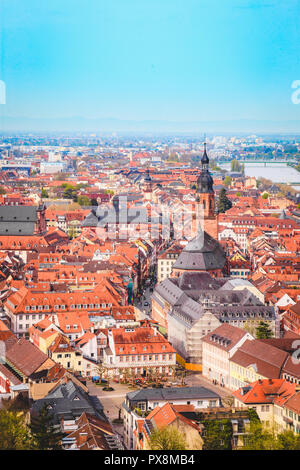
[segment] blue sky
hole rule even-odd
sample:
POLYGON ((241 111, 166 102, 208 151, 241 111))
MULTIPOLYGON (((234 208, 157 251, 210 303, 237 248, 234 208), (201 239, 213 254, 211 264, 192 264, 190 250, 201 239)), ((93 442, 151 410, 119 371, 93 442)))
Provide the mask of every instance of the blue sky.
POLYGON ((295 0, 72 0, 0 0, 0 18, 1 38, 0 79, 5 81, 7 92, 6 105, 1 105, 0 114, 7 116, 22 116, 34 118, 54 118, 78 116, 89 118, 112 118, 137 120, 204 121, 246 119, 268 119, 281 120, 300 119, 300 105, 291 104, 292 82, 300 79, 300 2, 295 0))

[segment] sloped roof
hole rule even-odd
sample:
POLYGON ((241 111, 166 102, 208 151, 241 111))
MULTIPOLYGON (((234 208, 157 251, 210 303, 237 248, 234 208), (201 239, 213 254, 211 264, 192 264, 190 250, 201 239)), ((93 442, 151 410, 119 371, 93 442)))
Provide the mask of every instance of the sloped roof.
POLYGON ((216 399, 221 397, 213 391, 203 387, 193 386, 195 387, 183 387, 160 389, 156 389, 152 388, 144 389, 128 393, 127 396, 128 399, 134 401, 164 400, 169 401, 169 400, 192 399, 202 399, 207 398, 216 399))
POLYGON ((221 245, 206 232, 201 232, 184 247, 181 253, 173 265, 173 269, 192 270, 192 271, 201 270, 206 271, 218 269, 223 269, 226 261, 226 257, 221 245))
POLYGON ((230 351, 246 334, 247 336, 247 331, 243 329, 236 327, 226 323, 224 323, 208 334, 202 338, 202 342, 205 342, 211 344, 216 347, 222 349, 226 351, 230 351))
POLYGON ((237 390, 233 392, 234 396, 244 403, 248 405, 258 403, 276 403, 280 405, 284 404, 295 392, 295 384, 289 383, 283 379, 273 378, 269 379, 259 380, 237 390))
POLYGON ((6 352, 6 360, 25 376, 28 377, 38 369, 45 361, 49 359, 47 355, 42 352, 39 348, 29 341, 21 338, 10 347, 6 352))
POLYGON ((256 364, 257 373, 268 378, 279 378, 281 373, 282 368, 289 355, 288 353, 258 340, 246 340, 245 342, 232 357, 230 361, 238 364, 246 368, 256 364))

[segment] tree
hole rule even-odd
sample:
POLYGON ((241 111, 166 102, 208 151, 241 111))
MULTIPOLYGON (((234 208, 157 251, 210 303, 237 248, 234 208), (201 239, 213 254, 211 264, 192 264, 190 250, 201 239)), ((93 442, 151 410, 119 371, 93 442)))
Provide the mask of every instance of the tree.
POLYGON ((273 333, 269 326, 269 324, 263 321, 260 321, 256 329, 256 335, 257 339, 267 339, 273 337, 273 333))
POLYGON ((98 202, 96 198, 92 198, 90 202, 91 206, 96 207, 94 206, 98 206, 98 202))
POLYGON ((223 213, 225 212, 232 207, 232 205, 231 201, 227 197, 225 188, 222 188, 219 195, 218 206, 218 211, 219 213, 223 213))
POLYGON ((94 373, 96 373, 99 377, 101 381, 103 377, 105 375, 107 375, 107 369, 104 365, 100 364, 97 365, 96 364, 94 370, 93 368, 94 373))
POLYGON ((53 415, 49 413, 48 407, 45 403, 42 408, 41 407, 37 416, 32 416, 31 420, 30 429, 34 444, 36 450, 56 450, 61 449, 61 440, 64 435, 58 430, 56 430, 53 424, 53 415))
POLYGON ((160 429, 157 428, 152 431, 149 441, 150 450, 186 450, 187 446, 186 440, 184 434, 174 427, 171 426, 160 429))
POLYGON ((77 202, 77 193, 75 188, 70 185, 68 185, 65 189, 63 193, 63 198, 68 199, 73 199, 74 202, 77 202))
POLYGON ((245 436, 243 450, 278 450, 279 448, 278 441, 275 434, 273 430, 265 430, 260 422, 253 421, 250 425, 248 432, 245 436))
POLYGON ((223 419, 221 420, 205 420, 203 423, 205 430, 203 436, 204 442, 203 446, 203 450, 232 450, 232 443, 233 431, 232 424, 230 419, 223 419))
POLYGON ((231 171, 234 172, 239 172, 243 174, 244 174, 244 164, 239 163, 236 159, 233 159, 231 162, 231 171))
POLYGON ((77 201, 80 206, 90 206, 91 204, 91 203, 90 199, 86 196, 80 195, 82 196, 78 196, 78 200, 77 201))
POLYGON ((107 189, 104 191, 107 195, 108 194, 112 196, 114 195, 114 191, 112 190, 107 189))
POLYGON ((278 446, 281 450, 300 450, 300 437, 299 435, 295 435, 292 431, 287 430, 277 435, 278 445, 278 446))
POLYGON ((0 450, 29 450, 31 447, 31 437, 28 429, 25 423, 25 417, 23 414, 21 415, 17 412, 10 411, 6 410, 0 410, 0 450))
POLYGON ((0 192, 1 196, 2 194, 6 194, 6 190, 1 186, 0 187, 0 192))
POLYGON ((226 186, 230 186, 232 181, 232 178, 228 175, 226 175, 224 179, 224 183, 226 186))
POLYGON ((43 188, 42 187, 41 194, 41 198, 49 198, 49 195, 47 191, 43 188))
POLYGON ((265 192, 262 196, 262 200, 263 199, 265 200, 269 198, 269 194, 265 192))
POLYGON ((295 434, 291 431, 286 430, 277 434, 276 433, 273 427, 266 429, 260 421, 258 416, 255 410, 249 409, 248 411, 250 423, 247 430, 247 433, 244 439, 244 445, 243 450, 300 450, 300 436, 295 434))

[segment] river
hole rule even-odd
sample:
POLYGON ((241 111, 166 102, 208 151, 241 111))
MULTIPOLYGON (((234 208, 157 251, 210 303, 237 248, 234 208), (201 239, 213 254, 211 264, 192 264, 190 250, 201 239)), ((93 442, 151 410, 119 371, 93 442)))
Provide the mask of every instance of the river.
MULTIPOLYGON (((275 183, 299 183, 299 185, 293 186, 299 193, 300 191, 300 172, 289 166, 285 163, 267 163, 267 167, 262 163, 258 163, 245 163, 245 176, 253 176, 257 178, 263 177, 272 181, 275 183)), ((230 171, 230 163, 221 165, 220 167, 230 171)))

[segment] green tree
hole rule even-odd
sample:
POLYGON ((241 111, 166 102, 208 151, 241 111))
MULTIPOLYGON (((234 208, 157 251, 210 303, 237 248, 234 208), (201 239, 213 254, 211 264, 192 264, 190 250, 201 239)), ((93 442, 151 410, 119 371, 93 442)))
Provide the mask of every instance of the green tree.
POLYGON ((182 433, 174 427, 164 427, 166 428, 159 429, 157 428, 153 430, 150 436, 149 443, 151 450, 186 450, 187 446, 186 440, 184 434, 182 433))
POLYGON ((233 431, 232 424, 230 419, 223 419, 221 420, 205 420, 203 423, 205 431, 204 430, 203 439, 204 439, 203 450, 232 450, 232 441, 233 431))
POLYGON ((300 437, 299 435, 295 435, 292 431, 283 431, 283 432, 277 435, 278 445, 278 446, 281 450, 300 450, 300 437))
POLYGON ((232 178, 228 175, 226 175, 224 179, 224 183, 226 186, 230 186, 232 181, 232 178))
POLYGON ((0 450, 27 450, 31 448, 31 437, 28 429, 25 422, 25 415, 20 413, 6 410, 0 410, 0 450))
POLYGON ((232 207, 232 204, 228 197, 227 197, 225 188, 222 188, 220 191, 218 203, 218 211, 219 213, 223 213, 225 212, 232 207))
POLYGON ((248 411, 250 423, 247 430, 247 433, 244 439, 244 445, 243 450, 300 450, 300 436, 295 434, 291 431, 287 430, 277 434, 276 433, 273 427, 266 429, 260 421, 258 416, 255 410, 249 409, 248 411))
POLYGON ((34 444, 35 448, 38 450, 54 450, 61 449, 61 440, 64 434, 57 430, 56 430, 53 424, 53 417, 51 413, 50 414, 46 404, 39 410, 38 416, 32 416, 30 425, 30 429, 34 444))
POLYGON ((77 202, 77 193, 76 189, 72 186, 71 185, 67 185, 63 193, 63 198, 68 199, 73 199, 74 202, 77 202))
POLYGON ((261 320, 256 328, 256 338, 259 339, 267 339, 273 337, 273 333, 268 323, 261 320))
POLYGON ((41 198, 49 198, 49 195, 47 191, 43 188, 42 187, 41 194, 41 198))
POLYGON ((243 174, 244 174, 244 164, 242 164, 235 159, 234 158, 231 162, 231 171, 234 172, 239 172, 243 174))
POLYGON ((262 196, 262 198, 266 200, 267 199, 269 198, 269 194, 268 193, 264 193, 262 196))
POLYGON ((82 196, 78 196, 78 200, 77 201, 80 206, 87 206, 91 205, 91 203, 90 199, 86 196, 80 195, 82 196))
POLYGON ((94 206, 98 206, 98 202, 96 198, 92 198, 90 202, 91 206, 96 207, 94 206))

